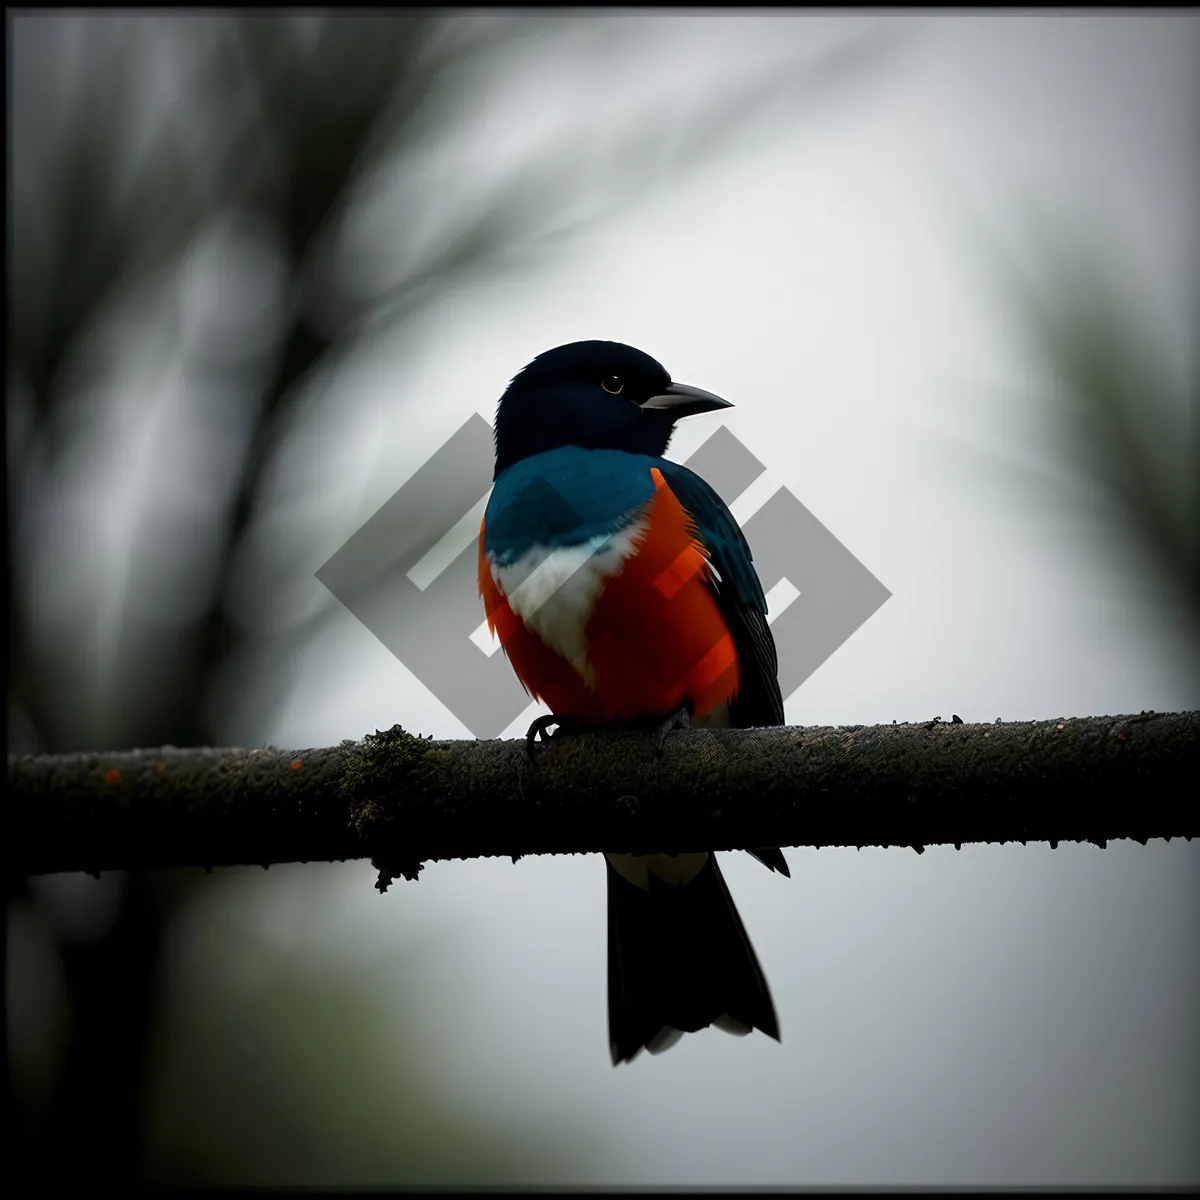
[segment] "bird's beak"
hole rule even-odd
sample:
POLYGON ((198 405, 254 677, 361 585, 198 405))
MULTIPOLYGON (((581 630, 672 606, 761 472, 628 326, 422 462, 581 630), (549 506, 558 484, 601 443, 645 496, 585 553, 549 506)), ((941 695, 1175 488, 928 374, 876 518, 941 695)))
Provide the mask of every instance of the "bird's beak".
POLYGON ((732 407, 732 403, 705 390, 681 383, 671 383, 663 393, 649 397, 639 406, 643 409, 668 411, 672 417, 677 418, 732 407))

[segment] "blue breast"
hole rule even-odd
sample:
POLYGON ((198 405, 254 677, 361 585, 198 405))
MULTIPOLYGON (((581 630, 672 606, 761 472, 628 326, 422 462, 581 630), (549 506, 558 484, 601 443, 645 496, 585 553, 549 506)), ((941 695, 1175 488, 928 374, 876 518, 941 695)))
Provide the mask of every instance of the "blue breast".
POLYGON ((578 544, 594 537, 610 535, 625 527, 655 493, 650 468, 662 464, 658 458, 612 450, 563 447, 518 461, 503 472, 496 481, 484 517, 484 549, 488 558, 502 567, 519 558, 533 545, 554 547, 578 544))

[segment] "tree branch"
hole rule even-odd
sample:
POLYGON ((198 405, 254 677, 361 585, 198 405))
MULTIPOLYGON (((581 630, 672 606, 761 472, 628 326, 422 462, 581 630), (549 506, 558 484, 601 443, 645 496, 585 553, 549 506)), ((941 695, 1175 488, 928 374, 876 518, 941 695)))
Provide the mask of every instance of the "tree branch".
POLYGON ((613 732, 562 739, 530 763, 522 741, 432 741, 394 729, 331 748, 298 751, 164 748, 120 753, 9 757, 10 869, 18 874, 373 858, 383 887, 396 875, 415 878, 424 860, 609 851, 681 851, 766 846, 913 846, 967 842, 1144 840, 1200 834, 1200 813, 1192 792, 1200 771, 1200 712, 977 725, 939 723, 684 732, 671 737, 659 758, 648 734, 613 732))

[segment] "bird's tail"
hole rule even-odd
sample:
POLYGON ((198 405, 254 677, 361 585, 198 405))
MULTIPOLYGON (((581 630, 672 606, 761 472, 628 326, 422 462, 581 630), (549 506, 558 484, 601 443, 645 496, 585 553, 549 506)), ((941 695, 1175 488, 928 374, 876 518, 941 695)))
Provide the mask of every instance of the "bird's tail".
POLYGON ((656 1054, 672 1046, 682 1035, 715 1024, 731 1033, 746 1034, 754 1027, 779 1041, 778 1024, 768 985, 713 854, 707 854, 697 873, 683 886, 672 887, 640 864, 650 861, 616 856, 607 861, 609 962, 608 967, 610 1041, 613 1064, 632 1060, 644 1047, 656 1054), (614 859, 626 869, 614 869, 614 859), (647 884, 639 887, 631 877, 647 884))

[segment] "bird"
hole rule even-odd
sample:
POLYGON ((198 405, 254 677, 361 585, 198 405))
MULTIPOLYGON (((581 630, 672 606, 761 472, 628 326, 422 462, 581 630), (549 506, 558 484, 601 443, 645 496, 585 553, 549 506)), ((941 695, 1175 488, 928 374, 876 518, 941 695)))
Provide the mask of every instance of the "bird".
MULTIPOLYGON (((696 473, 663 457, 678 419, 732 408, 731 402, 698 387, 676 382, 652 356, 623 343, 588 339, 545 350, 514 376, 499 401, 494 425, 495 471, 479 534, 478 584, 488 624, 526 692, 552 710, 529 727, 528 752, 559 736, 609 726, 650 724, 661 752, 666 736, 689 727, 758 727, 784 724, 776 648, 767 621, 767 602, 745 537, 720 495, 696 473)), ((666 847, 655 855, 606 854, 609 1041, 613 1065, 631 1061, 643 1050, 659 1054, 688 1034, 712 1026, 743 1036, 756 1029, 779 1042, 779 1023, 764 974, 713 853, 673 853, 666 847)), ((791 876, 779 848, 752 849, 750 853, 772 871, 791 876)))

